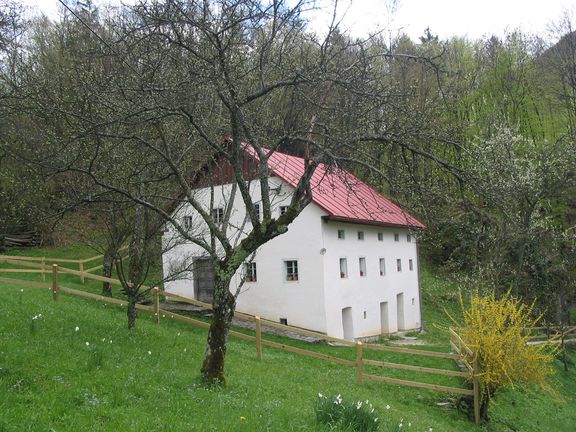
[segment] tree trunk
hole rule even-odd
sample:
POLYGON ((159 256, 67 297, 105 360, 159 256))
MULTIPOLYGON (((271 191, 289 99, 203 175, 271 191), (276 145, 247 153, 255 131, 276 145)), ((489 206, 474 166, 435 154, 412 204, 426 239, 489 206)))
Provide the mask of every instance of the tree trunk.
POLYGON ((137 316, 137 312, 136 308, 137 298, 132 296, 129 296, 128 301, 127 313, 128 323, 128 329, 131 330, 135 327, 136 320, 137 316))
MULTIPOLYGON (((110 278, 112 275, 113 264, 114 260, 115 252, 110 251, 106 251, 103 261, 103 276, 110 278)), ((103 282, 102 291, 102 295, 107 296, 112 296, 112 286, 110 282, 103 282)))
POLYGON ((229 290, 229 285, 231 280, 231 276, 227 276, 223 278, 216 271, 214 286, 213 309, 213 315, 208 335, 207 342, 203 364, 201 371, 203 381, 208 384, 220 383, 225 384, 224 369, 224 365, 227 346, 227 340, 235 308, 235 299, 229 290))
POLYGON ((482 396, 480 408, 480 418, 482 422, 484 422, 488 421, 488 413, 489 403, 494 394, 494 392, 486 389, 482 392, 482 396))

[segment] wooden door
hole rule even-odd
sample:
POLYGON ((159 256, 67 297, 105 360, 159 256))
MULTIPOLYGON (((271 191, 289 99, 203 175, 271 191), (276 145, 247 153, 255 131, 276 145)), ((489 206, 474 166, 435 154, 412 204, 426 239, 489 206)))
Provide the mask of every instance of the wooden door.
POLYGON ((203 302, 211 303, 213 298, 214 280, 214 269, 211 260, 207 258, 200 258, 195 260, 193 264, 194 286, 194 294, 196 299, 203 302))

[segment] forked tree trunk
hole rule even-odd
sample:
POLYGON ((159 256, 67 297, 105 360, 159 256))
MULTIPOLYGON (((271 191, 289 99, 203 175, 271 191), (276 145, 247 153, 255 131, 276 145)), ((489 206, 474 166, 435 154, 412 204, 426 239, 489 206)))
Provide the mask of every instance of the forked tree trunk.
MULTIPOLYGON (((109 278, 112 276, 112 272, 115 253, 116 252, 106 251, 103 261, 103 276, 109 278)), ((112 286, 110 282, 104 281, 102 288, 102 295, 107 296, 112 296, 112 286)))
POLYGON ((227 345, 227 340, 235 308, 235 299, 229 290, 229 285, 231 280, 231 276, 226 276, 223 278, 216 272, 214 284, 213 314, 208 334, 207 342, 203 364, 201 371, 203 381, 208 384, 220 383, 225 384, 224 367, 227 345))

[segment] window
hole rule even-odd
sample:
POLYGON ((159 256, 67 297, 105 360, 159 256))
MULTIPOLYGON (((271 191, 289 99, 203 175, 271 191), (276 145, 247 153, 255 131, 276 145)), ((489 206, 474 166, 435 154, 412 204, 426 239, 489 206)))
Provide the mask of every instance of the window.
POLYGON ((258 203, 256 204, 254 204, 254 210, 256 214, 256 217, 259 221, 260 219, 260 204, 258 203))
POLYGON ((363 318, 366 319, 367 317, 367 311, 363 311, 363 318))
POLYGON ((364 232, 362 231, 358 231, 357 236, 358 234, 358 240, 364 240, 364 232))
POLYGON ((285 261, 286 273, 286 280, 289 281, 298 281, 299 276, 298 273, 298 261, 294 260, 287 260, 289 261, 285 261))
POLYGON ((407 237, 407 242, 410 243, 411 243, 412 239, 411 234, 408 233, 406 237, 407 237))
POLYGON ((383 241, 383 234, 384 233, 380 232, 378 234, 378 241, 383 241))
POLYGON ((212 217, 213 221, 217 224, 221 224, 223 222, 224 218, 224 209, 222 208, 216 208, 212 209, 212 217))
POLYGON ((284 325, 288 325, 287 318, 281 318, 279 319, 280 323, 280 324, 284 325))
POLYGON ((245 281, 248 282, 256 282, 257 280, 257 269, 255 261, 250 263, 246 263, 245 266, 245 281))
POLYGON ((399 242, 399 235, 398 233, 394 233, 394 240, 395 242, 399 242))
POLYGON ((347 266, 347 259, 345 258, 340 258, 340 277, 342 278, 346 278, 348 277, 347 266))
POLYGON ((401 259, 397 259, 397 271, 400 272, 402 271, 402 266, 401 259))
POLYGON ((366 268, 366 258, 362 257, 360 258, 359 259, 359 268, 360 276, 363 277, 367 275, 366 268))
POLYGON ((186 230, 190 230, 192 228, 193 224, 193 217, 191 216, 184 216, 183 219, 183 223, 184 227, 186 230))
POLYGON ((413 271, 413 260, 411 259, 409 259, 409 270, 412 271, 413 271))
POLYGON ((345 239, 345 231, 343 230, 338 230, 338 239, 345 239))
POLYGON ((279 209, 280 215, 281 215, 285 214, 288 208, 288 206, 280 206, 279 209))
POLYGON ((379 260, 380 276, 385 276, 386 272, 385 265, 385 260, 384 258, 380 258, 379 260))

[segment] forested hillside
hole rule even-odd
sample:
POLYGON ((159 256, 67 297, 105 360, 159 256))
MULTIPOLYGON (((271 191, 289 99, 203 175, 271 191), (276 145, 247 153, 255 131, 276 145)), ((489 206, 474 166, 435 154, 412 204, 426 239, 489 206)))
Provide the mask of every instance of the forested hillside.
MULTIPOLYGON (((417 42, 404 35, 379 34, 365 40, 351 38, 334 23, 322 31, 308 27, 302 13, 305 3, 237 1, 187 2, 170 0, 145 2, 109 10, 96 8, 91 2, 69 2, 58 22, 39 17, 28 21, 17 3, 0 2, 0 237, 27 232, 38 233, 46 244, 54 241, 54 225, 80 214, 100 233, 97 241, 86 232, 79 240, 95 243, 107 256, 107 272, 119 247, 130 239, 130 261, 126 268, 126 290, 132 305, 142 296, 139 286, 159 253, 158 236, 166 222, 174 223, 184 238, 202 245, 221 270, 221 285, 259 245, 282 233, 310 200, 309 180, 317 164, 339 165, 350 169, 425 222, 429 229, 419 234, 424 260, 462 275, 463 287, 471 274, 482 290, 508 291, 534 301, 550 322, 569 323, 576 303, 576 37, 568 16, 559 19, 555 38, 513 32, 502 38, 440 40, 427 30, 417 42), (190 187, 204 163, 223 157, 236 169, 238 193, 252 212, 253 206, 240 173, 239 145, 248 142, 264 163, 258 168, 261 181, 267 174, 265 148, 300 155, 310 162, 288 212, 277 220, 272 217, 269 201, 262 204, 263 221, 250 213, 254 229, 242 247, 230 243, 209 210, 200 214, 211 230, 208 238, 199 238, 170 218, 169 211, 184 201, 195 203, 190 187)), ((222 323, 211 334, 227 330, 231 298, 221 297, 222 323)))

